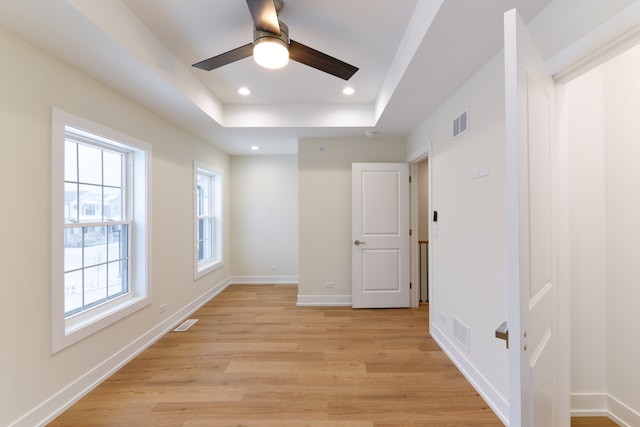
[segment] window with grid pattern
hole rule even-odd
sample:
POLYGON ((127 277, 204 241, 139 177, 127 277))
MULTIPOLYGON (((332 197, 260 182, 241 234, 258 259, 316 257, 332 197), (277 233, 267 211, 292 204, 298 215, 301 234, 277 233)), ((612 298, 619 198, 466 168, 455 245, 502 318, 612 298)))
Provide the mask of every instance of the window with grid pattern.
POLYGON ((214 171, 210 168, 196 162, 195 171, 195 225, 196 245, 195 249, 196 269, 196 276, 202 275, 220 265, 221 265, 221 203, 221 174, 214 171))
POLYGON ((82 138, 72 132, 67 132, 65 143, 64 187, 65 185, 64 270, 65 316, 70 316, 125 294, 129 291, 129 231, 131 223, 127 209, 126 184, 129 174, 127 169, 128 161, 128 152, 105 147, 86 137, 82 138))
POLYGON ((57 352, 133 313, 151 303, 151 292, 148 272, 150 263, 151 148, 147 143, 74 115, 54 108, 52 118, 52 276, 51 299, 52 353, 57 352))

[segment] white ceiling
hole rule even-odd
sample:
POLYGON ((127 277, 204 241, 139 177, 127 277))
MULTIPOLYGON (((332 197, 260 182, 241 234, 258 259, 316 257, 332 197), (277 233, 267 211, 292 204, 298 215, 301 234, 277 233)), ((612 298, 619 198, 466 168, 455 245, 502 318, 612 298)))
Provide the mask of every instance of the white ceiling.
POLYGON ((76 67, 231 154, 250 154, 249 145, 261 145, 261 154, 296 154, 298 138, 319 136, 362 137, 368 129, 383 137, 405 137, 487 61, 503 47, 502 22, 504 11, 516 7, 527 23, 552 0, 322 0, 287 0, 279 18, 288 25, 292 39, 361 68, 348 82, 295 62, 280 70, 264 70, 248 58, 209 72, 194 68, 191 64, 252 42, 252 19, 244 0, 3 0, 0 4, 0 25, 76 67), (249 97, 242 97, 236 91, 243 85, 253 91, 249 97), (341 93, 347 84, 356 90, 350 98, 341 93))

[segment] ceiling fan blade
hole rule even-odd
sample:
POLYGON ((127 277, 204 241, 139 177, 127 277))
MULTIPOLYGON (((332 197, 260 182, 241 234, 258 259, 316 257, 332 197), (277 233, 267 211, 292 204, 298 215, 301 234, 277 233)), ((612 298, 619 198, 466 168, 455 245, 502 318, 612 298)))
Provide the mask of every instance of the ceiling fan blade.
POLYGON ((248 6, 256 29, 268 31, 273 34, 280 35, 280 28, 274 0, 245 0, 248 6))
POLYGON ((202 61, 192 65, 194 67, 209 71, 245 58, 251 56, 253 53, 253 42, 221 54, 202 61))
POLYGON ((358 68, 300 43, 290 39, 289 52, 290 59, 307 65, 345 80, 349 80, 358 70, 358 68))

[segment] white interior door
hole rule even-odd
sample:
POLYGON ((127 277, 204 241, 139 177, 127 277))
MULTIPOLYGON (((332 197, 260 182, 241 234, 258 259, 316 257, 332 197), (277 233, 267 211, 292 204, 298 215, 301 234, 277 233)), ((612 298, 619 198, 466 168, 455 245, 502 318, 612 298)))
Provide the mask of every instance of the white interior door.
POLYGON ((409 196, 409 165, 405 163, 353 163, 352 168, 352 307, 358 308, 408 307, 410 303, 409 279, 410 275, 409 196))
POLYGON ((505 14, 506 150, 507 172, 508 232, 509 340, 510 406, 509 423, 511 427, 540 426, 549 427, 559 425, 558 392, 558 361, 556 259, 554 184, 555 152, 553 120, 554 85, 534 44, 517 12, 513 10, 505 14))

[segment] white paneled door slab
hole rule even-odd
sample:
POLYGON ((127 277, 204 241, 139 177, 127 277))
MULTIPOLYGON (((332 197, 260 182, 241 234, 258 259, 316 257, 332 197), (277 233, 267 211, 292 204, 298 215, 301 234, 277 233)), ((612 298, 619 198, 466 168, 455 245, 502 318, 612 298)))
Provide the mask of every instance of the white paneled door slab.
POLYGON ((507 188, 507 229, 509 306, 509 373, 510 377, 509 414, 509 425, 513 427, 551 427, 560 425, 558 386, 558 364, 556 243, 554 189, 555 151, 553 119, 554 115, 554 84, 548 73, 533 41, 516 10, 505 13, 505 79, 507 188))
POLYGON ((409 165, 405 163, 353 163, 352 171, 352 307, 359 308, 410 307, 410 288, 409 181, 409 165))

